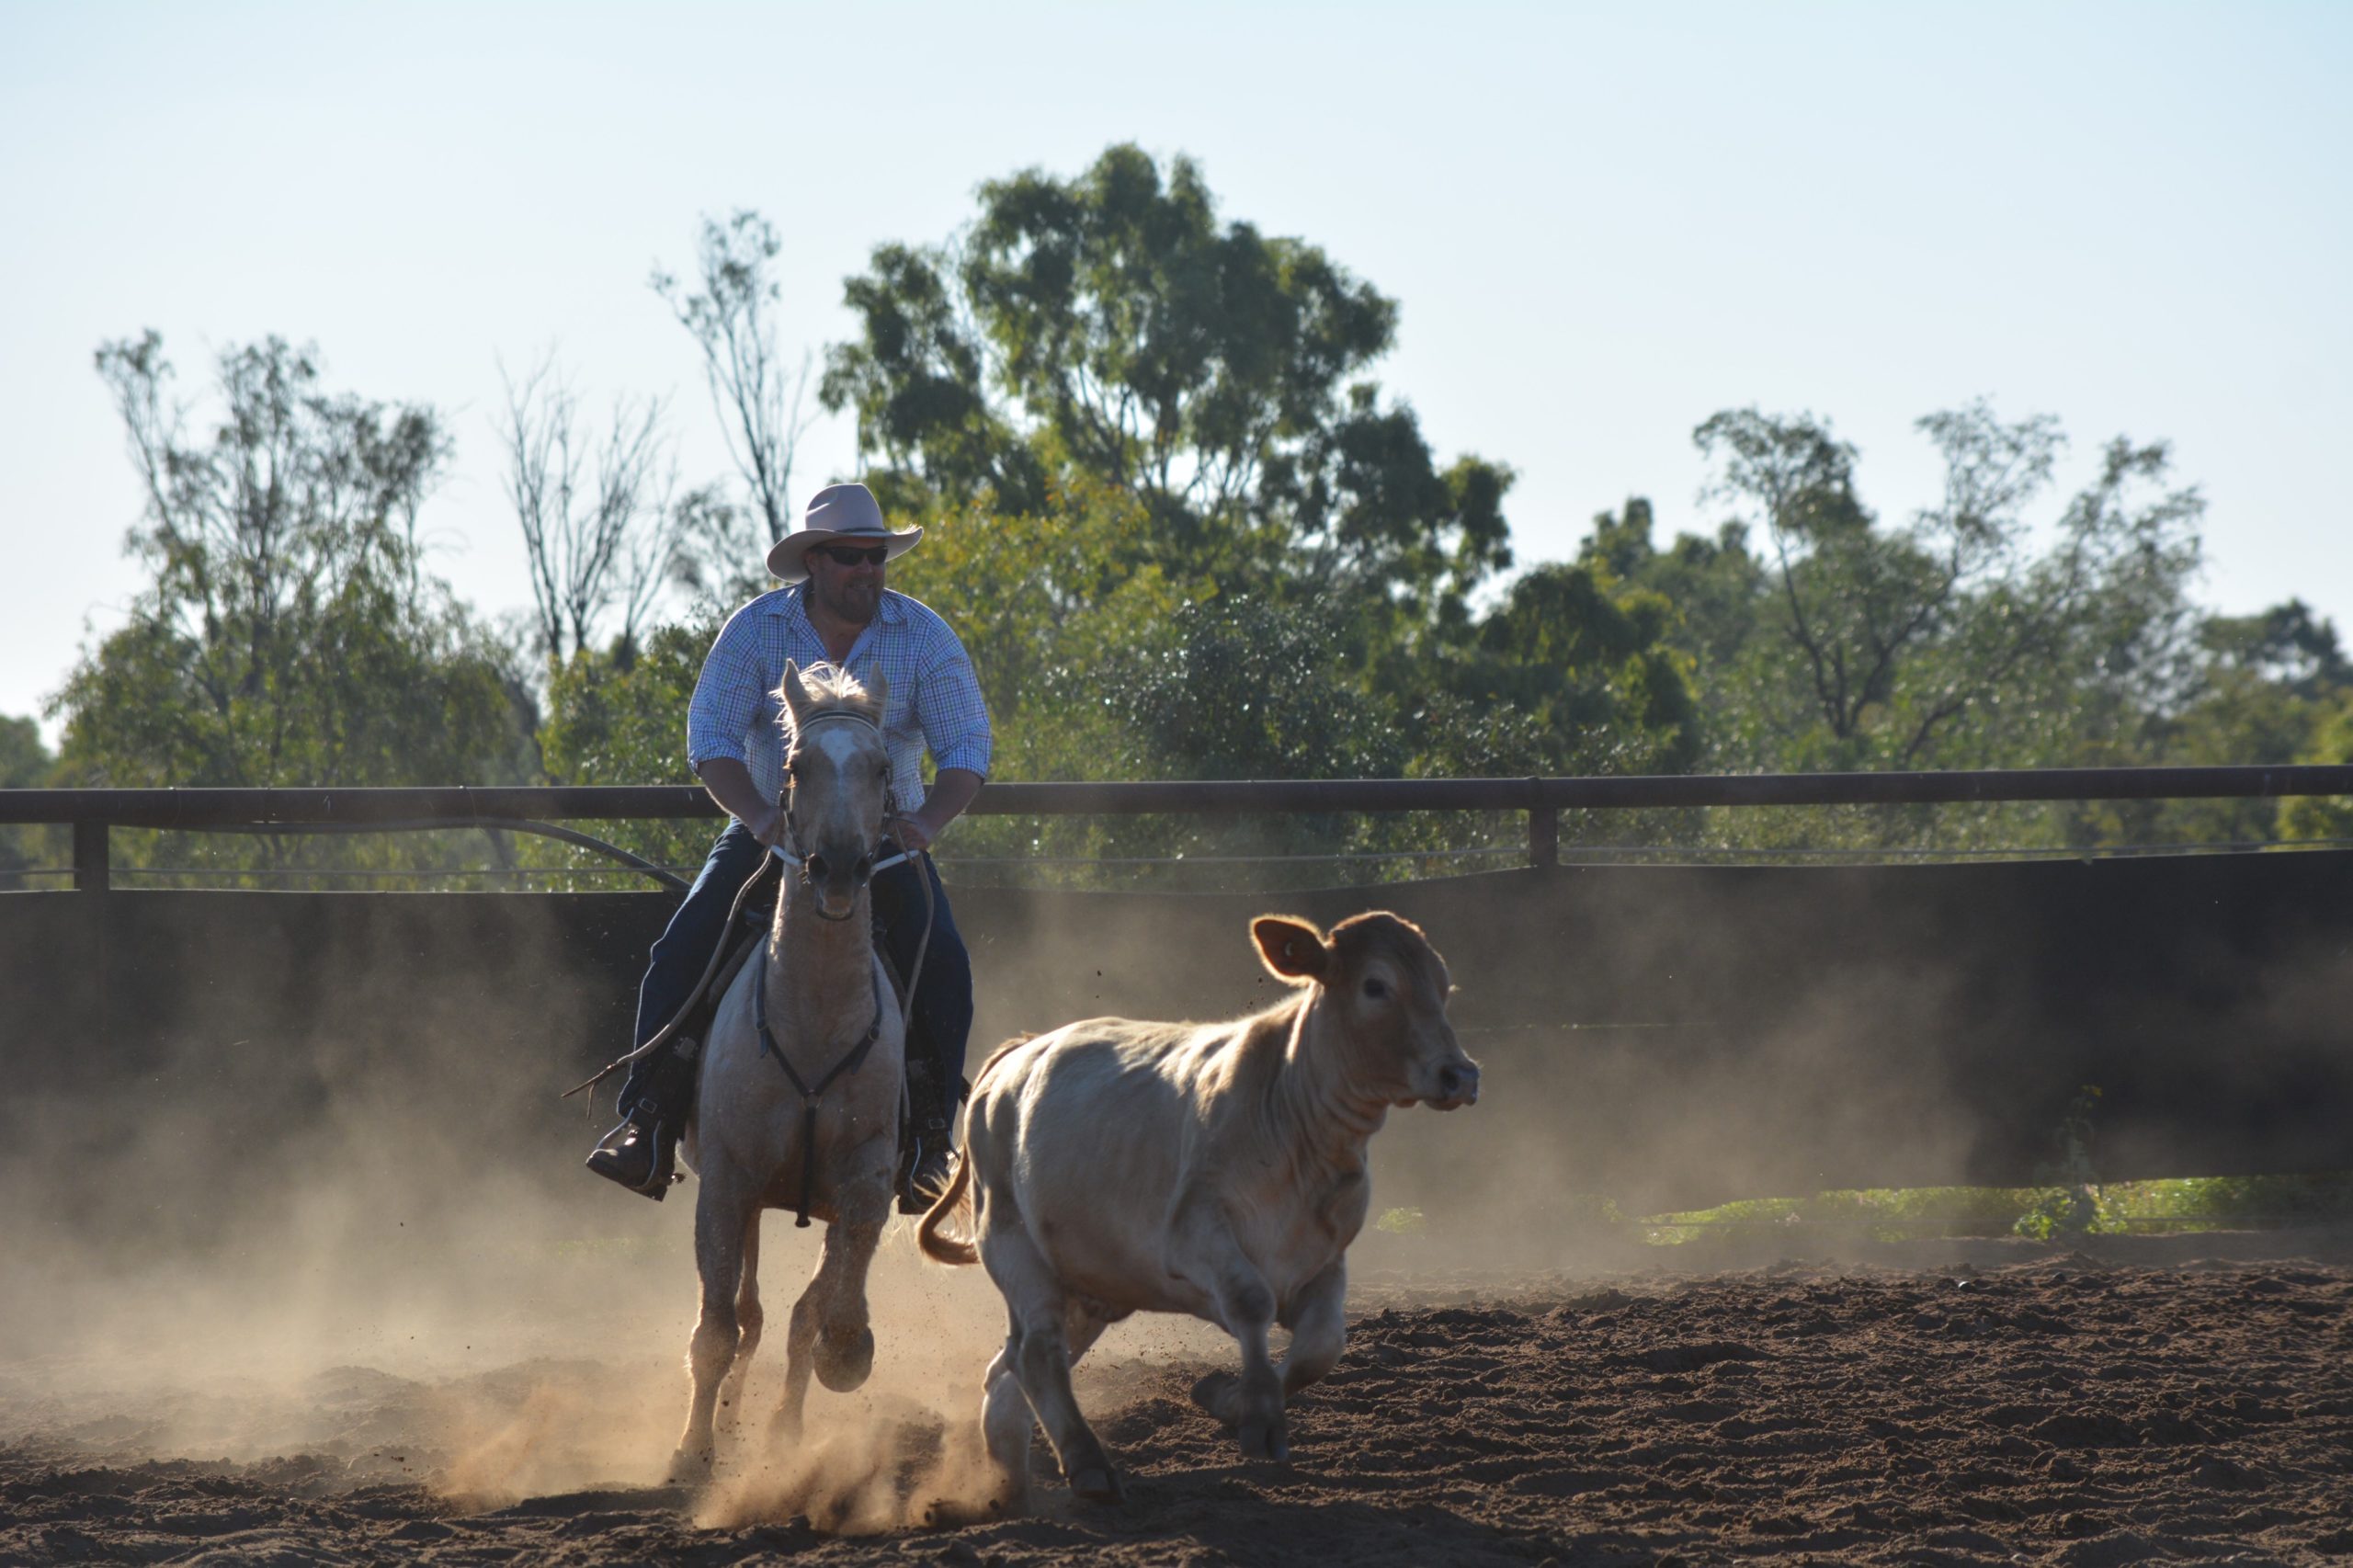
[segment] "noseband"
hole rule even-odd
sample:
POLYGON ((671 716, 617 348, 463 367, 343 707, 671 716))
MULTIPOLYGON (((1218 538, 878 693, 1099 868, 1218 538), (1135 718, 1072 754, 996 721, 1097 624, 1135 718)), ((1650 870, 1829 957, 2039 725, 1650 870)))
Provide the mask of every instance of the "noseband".
MULTIPOLYGON (((799 849, 797 826, 790 803, 790 791, 789 782, 779 801, 785 814, 787 843, 770 846, 771 852, 786 864, 798 869, 804 883, 812 882, 811 856, 799 849)), ((866 714, 842 708, 814 715, 796 727, 795 743, 808 727, 831 720, 846 720, 862 724, 881 735, 881 722, 866 714)), ((904 850, 876 862, 869 868, 868 877, 905 862, 912 857, 904 850)), ((818 912, 822 918, 851 918, 826 916, 821 907, 818 912)), ((878 850, 886 840, 879 840, 875 846, 878 850)))

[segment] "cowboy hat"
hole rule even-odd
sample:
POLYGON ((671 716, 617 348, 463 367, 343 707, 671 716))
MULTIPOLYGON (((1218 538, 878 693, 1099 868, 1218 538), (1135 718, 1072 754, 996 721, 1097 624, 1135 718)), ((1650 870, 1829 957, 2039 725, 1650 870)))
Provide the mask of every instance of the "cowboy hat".
POLYGON ((786 583, 798 583, 808 575, 804 556, 810 547, 842 540, 883 543, 888 549, 888 559, 895 559, 921 540, 922 527, 897 531, 889 530, 877 499, 866 485, 853 483, 825 486, 810 499, 797 528, 772 546, 765 560, 771 575, 786 583))

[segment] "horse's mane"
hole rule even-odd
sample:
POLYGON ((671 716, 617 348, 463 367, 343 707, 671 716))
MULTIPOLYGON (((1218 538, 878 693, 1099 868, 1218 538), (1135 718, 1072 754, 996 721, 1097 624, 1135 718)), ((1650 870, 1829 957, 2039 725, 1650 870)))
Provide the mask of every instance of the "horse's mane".
MULTIPOLYGON (((880 703, 857 677, 846 669, 820 662, 800 671, 803 698, 809 704, 806 717, 813 720, 831 712, 853 712, 879 725, 883 716, 880 703)), ((794 730, 791 704, 783 700, 779 687, 779 718, 790 739, 794 730)))

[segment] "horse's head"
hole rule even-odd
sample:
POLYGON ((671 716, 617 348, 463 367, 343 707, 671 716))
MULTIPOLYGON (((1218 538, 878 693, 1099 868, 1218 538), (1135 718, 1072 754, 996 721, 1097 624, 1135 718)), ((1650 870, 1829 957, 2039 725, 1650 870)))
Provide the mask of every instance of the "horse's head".
POLYGON ((820 915, 831 920, 847 920, 855 911, 855 900, 870 881, 888 810, 890 765, 881 729, 887 687, 879 674, 870 688, 846 672, 816 667, 806 673, 788 661, 779 690, 789 730, 782 802, 787 821, 787 848, 798 857, 820 915))

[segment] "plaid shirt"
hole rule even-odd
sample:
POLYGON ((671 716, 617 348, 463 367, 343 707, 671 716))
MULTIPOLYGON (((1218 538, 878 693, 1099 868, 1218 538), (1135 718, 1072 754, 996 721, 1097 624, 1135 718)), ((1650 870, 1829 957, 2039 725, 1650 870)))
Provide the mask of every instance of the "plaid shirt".
MULTIPOLYGON (((883 731, 891 764, 892 811, 912 812, 926 798, 920 759, 927 745, 938 767, 963 768, 985 777, 992 756, 992 734, 984 703, 970 658, 954 632, 937 613, 909 596, 886 589, 872 621, 861 631, 844 665, 864 682, 880 674, 888 683, 883 731)), ((803 667, 833 662, 805 612, 806 582, 764 594, 737 611, 722 629, 704 662, 689 707, 688 756, 696 767, 715 756, 745 761, 755 785, 771 801, 781 795, 784 735, 777 690, 788 658, 803 667)))

